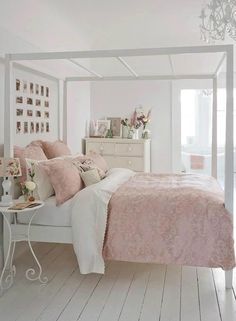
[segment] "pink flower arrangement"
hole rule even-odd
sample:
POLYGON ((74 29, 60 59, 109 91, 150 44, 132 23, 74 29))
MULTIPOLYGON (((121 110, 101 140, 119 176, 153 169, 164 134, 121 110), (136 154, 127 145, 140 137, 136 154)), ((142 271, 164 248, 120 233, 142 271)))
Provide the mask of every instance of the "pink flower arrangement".
POLYGON ((151 118, 150 119, 151 114, 151 110, 149 110, 146 116, 142 111, 140 115, 140 116, 137 117, 137 120, 142 124, 143 128, 144 131, 146 129, 146 125, 150 122, 151 118))

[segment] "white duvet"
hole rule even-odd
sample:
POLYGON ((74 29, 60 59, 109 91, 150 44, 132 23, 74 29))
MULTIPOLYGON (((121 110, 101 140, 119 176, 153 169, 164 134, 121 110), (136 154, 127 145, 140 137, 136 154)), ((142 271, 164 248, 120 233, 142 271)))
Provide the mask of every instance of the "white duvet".
POLYGON ((116 168, 109 171, 106 178, 101 181, 82 190, 74 197, 72 205, 72 221, 73 243, 75 253, 77 258, 81 274, 94 273, 99 273, 104 274, 105 270, 105 264, 103 258, 102 253, 107 221, 107 210, 109 201, 113 193, 125 182, 136 173, 128 169, 123 169, 116 168))

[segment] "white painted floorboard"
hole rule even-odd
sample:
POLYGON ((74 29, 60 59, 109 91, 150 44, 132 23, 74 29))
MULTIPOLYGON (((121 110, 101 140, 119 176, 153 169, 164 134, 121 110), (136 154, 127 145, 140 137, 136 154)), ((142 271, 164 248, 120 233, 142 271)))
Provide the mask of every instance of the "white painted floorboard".
POLYGON ((184 267, 170 265, 140 264, 121 262, 107 262, 106 274, 104 276, 95 274, 87 275, 80 275, 73 249, 71 245, 55 244, 34 244, 35 250, 42 264, 45 274, 49 279, 48 284, 43 286, 36 282, 31 282, 25 279, 24 272, 33 262, 29 252, 19 248, 15 261, 17 269, 17 275, 13 287, 6 292, 0 299, 0 321, 7 321, 134 321, 236 321, 236 299, 234 290, 225 290, 224 279, 224 272, 219 269, 184 267))

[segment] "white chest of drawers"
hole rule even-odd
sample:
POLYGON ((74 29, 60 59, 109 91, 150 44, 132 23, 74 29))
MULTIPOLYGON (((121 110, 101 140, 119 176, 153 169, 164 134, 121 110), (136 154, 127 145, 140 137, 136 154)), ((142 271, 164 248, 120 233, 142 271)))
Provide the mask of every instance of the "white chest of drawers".
POLYGON ((90 151, 94 151, 102 155, 106 160, 110 168, 119 167, 128 168, 137 172, 150 172, 150 140, 141 139, 137 140, 133 139, 94 138, 85 138, 85 151, 87 155, 90 151))

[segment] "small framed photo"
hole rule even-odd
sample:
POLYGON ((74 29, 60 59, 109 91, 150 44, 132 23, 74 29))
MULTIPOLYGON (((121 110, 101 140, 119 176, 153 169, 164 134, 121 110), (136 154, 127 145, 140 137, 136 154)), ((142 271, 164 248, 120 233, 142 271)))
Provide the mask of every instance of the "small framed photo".
POLYGON ((31 81, 30 84, 30 94, 34 94, 34 85, 31 81))
POLYGON ((33 115, 33 110, 27 110, 27 115, 28 117, 32 117, 33 115))
POLYGON ((41 111, 37 110, 36 113, 36 117, 41 117, 41 111))
POLYGON ((46 87, 46 97, 49 97, 49 87, 46 87))
POLYGON ((16 91, 20 91, 20 80, 18 79, 16 79, 16 91))
POLYGON ((107 132, 110 128, 110 120, 97 120, 97 136, 100 137, 105 137, 107 133, 107 132))
POLYGON ((49 112, 45 111, 47 112, 44 112, 44 118, 48 119, 49 117, 49 112))
POLYGON ((16 134, 20 134, 21 132, 21 123, 22 122, 18 121, 16 123, 16 134))
POLYGON ((23 102, 23 97, 21 96, 17 96, 16 99, 16 103, 18 104, 22 104, 23 102))
POLYGON ((27 93, 27 81, 24 80, 23 83, 23 92, 26 93, 27 93))
POLYGON ((40 106, 41 106, 41 100, 40 99, 36 99, 35 104, 37 107, 40 106))
POLYGON ((44 124, 45 123, 41 122, 41 133, 44 133, 44 124))
POLYGON ((39 95, 39 84, 35 84, 35 94, 38 95, 39 95))
POLYGON ((48 133, 50 131, 49 122, 46 122, 46 132, 48 133))
POLYGON ((45 107, 48 108, 49 106, 49 101, 45 101, 45 107))
POLYGON ((30 133, 34 133, 34 122, 30 122, 30 133))
POLYGON ((23 109, 16 109, 16 116, 23 116, 23 109))
POLYGON ((27 100, 27 104, 29 105, 33 105, 33 99, 28 97, 27 100))
POLYGON ((36 122, 35 127, 35 132, 38 133, 39 133, 39 122, 36 122))
POLYGON ((39 87, 41 88, 40 93, 41 91, 41 96, 44 96, 44 86, 39 87))
POLYGON ((24 133, 28 133, 28 122, 24 122, 24 133))
POLYGON ((118 137, 117 138, 121 137, 122 133, 121 118, 109 117, 108 116, 107 120, 110 120, 110 128, 112 131, 113 136, 114 138, 118 137))

